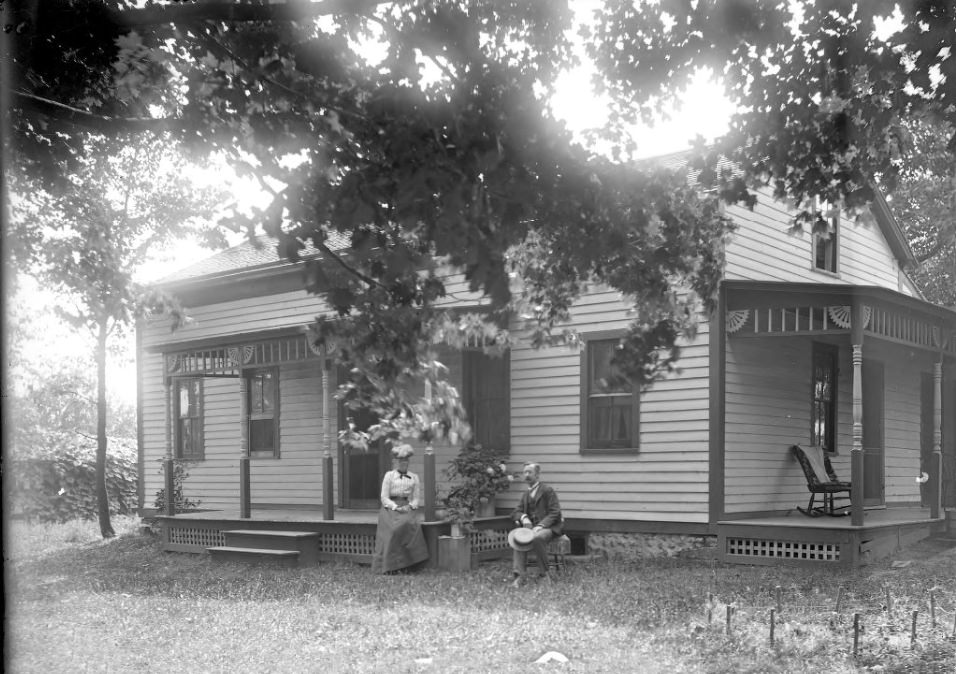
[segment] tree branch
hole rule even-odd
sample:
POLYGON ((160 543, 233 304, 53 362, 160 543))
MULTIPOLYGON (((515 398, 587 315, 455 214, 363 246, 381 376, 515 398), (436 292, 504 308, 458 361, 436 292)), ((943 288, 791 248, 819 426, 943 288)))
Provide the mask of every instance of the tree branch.
POLYGON ((101 115, 22 91, 13 91, 15 96, 28 101, 27 106, 41 113, 60 121, 92 130, 114 132, 118 130, 153 131, 165 130, 174 125, 178 125, 181 121, 168 118, 146 118, 118 117, 101 115))
POLYGON ((177 3, 114 11, 114 18, 119 25, 132 28, 164 24, 196 24, 206 21, 233 22, 252 22, 295 21, 322 16, 336 14, 361 15, 385 2, 381 0, 325 0, 317 3, 307 0, 288 0, 281 3, 264 4, 229 1, 213 1, 198 3, 177 3))

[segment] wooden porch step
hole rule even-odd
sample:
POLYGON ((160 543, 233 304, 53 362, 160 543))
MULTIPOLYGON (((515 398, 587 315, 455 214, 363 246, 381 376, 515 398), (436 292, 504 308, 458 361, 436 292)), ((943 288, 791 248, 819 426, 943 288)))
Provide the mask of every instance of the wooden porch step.
POLYGON ((218 549, 230 551, 212 553, 213 548, 208 548, 211 554, 236 558, 245 557, 246 561, 261 561, 265 559, 274 560, 280 557, 290 557, 294 560, 289 566, 311 566, 319 562, 319 534, 308 531, 276 531, 265 529, 226 529, 222 533, 225 544, 218 549), (277 553, 276 555, 263 557, 259 554, 263 551, 277 553), (237 550, 250 550, 249 554, 244 555, 237 550))
POLYGON ((245 547, 227 546, 216 546, 207 548, 213 560, 221 562, 268 563, 277 564, 284 567, 295 567, 299 565, 299 552, 295 550, 281 550, 245 547))

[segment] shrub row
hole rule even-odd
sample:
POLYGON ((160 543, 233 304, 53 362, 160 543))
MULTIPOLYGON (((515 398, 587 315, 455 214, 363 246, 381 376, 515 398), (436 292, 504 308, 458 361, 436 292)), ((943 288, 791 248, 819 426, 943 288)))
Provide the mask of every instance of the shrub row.
MULTIPOLYGON (((32 449, 29 458, 12 460, 10 466, 10 494, 13 516, 48 522, 62 522, 74 519, 93 519, 98 513, 95 489, 95 463, 96 439, 80 439, 68 443, 61 443, 46 449, 32 449)), ((135 513, 137 505, 137 463, 136 450, 129 441, 111 439, 106 463, 106 485, 112 514, 127 515, 135 513)))

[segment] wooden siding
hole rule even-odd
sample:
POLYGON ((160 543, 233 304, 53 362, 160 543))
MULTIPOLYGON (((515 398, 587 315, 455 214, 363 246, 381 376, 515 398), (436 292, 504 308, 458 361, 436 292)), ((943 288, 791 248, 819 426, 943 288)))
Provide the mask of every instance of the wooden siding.
POLYGON ((812 235, 807 227, 801 232, 792 232, 790 228, 794 212, 765 192, 759 193, 759 201, 753 211, 739 206, 729 206, 726 212, 739 224, 727 247, 726 279, 735 280, 754 280, 873 285, 913 295, 911 284, 901 284, 899 265, 876 223, 856 223, 845 216, 841 218, 838 240, 838 274, 832 274, 813 269, 811 253, 812 235))
MULTIPOLYGON (((635 454, 580 454, 580 351, 560 346, 539 350, 519 345, 512 354, 512 458, 518 466, 525 461, 536 461, 542 464, 542 479, 557 489, 565 517, 674 522, 707 522, 708 501, 708 389, 707 325, 694 343, 684 346, 680 375, 657 383, 641 397, 640 448, 635 454)), ((579 301, 573 308, 571 324, 583 334, 624 329, 627 325, 626 306, 615 292, 597 292, 579 301)), ((514 506, 521 492, 515 488, 498 498, 499 505, 514 506)))
MULTIPOLYGON (((809 497, 803 473, 789 453, 790 444, 810 442, 810 394, 812 339, 804 337, 779 337, 770 339, 729 339, 727 351, 725 462, 725 512, 729 515, 745 513, 789 510, 806 503, 809 497)), ((913 503, 919 501, 919 485, 914 481, 919 472, 919 370, 930 361, 918 364, 921 358, 878 341, 864 343, 864 357, 880 360, 885 366, 885 400, 884 441, 886 500, 890 503, 913 503)), ((852 448, 852 368, 849 338, 838 340, 839 354, 837 455, 832 458, 833 469, 842 480, 850 480, 850 452, 852 448)))
MULTIPOLYGON (((566 517, 644 522, 704 523, 708 522, 710 396, 709 327, 703 319, 697 338, 683 349, 679 373, 655 385, 641 396, 640 450, 633 454, 580 454, 580 353, 570 348, 533 349, 521 344, 511 353, 511 469, 517 473, 525 460, 541 462, 544 480, 557 487, 566 517)), ((788 509, 807 500, 803 476, 787 452, 789 445, 809 438, 809 339, 737 340, 727 339, 726 470, 725 503, 716 505, 729 513, 788 509)), ((791 212, 764 193, 754 211, 732 206, 726 210, 740 224, 727 249, 727 279, 862 284, 900 289, 899 268, 877 226, 841 222, 838 275, 812 270, 809 232, 789 234, 791 212)), ((306 366, 283 366, 280 372, 280 458, 252 460, 252 503, 311 506, 321 504, 321 373, 317 361, 306 366)), ((266 297, 190 308, 191 324, 172 334, 161 320, 148 325, 141 336, 144 350, 199 339, 234 339, 235 335, 302 326, 326 309, 320 300, 300 290, 266 297)), ((206 380, 206 460, 191 466, 185 493, 211 508, 238 508, 239 410, 237 379, 206 380)), ((898 388, 887 394, 887 500, 909 499, 918 492, 910 452, 919 450, 918 412, 909 420, 906 395, 918 400, 919 374, 898 363, 887 363, 887 384, 898 388)), ((163 483, 157 460, 165 455, 165 403, 161 355, 143 352, 143 431, 146 506, 163 483)), ((574 304, 571 325, 585 334, 626 329, 628 308, 617 293, 596 291, 574 304)), ((839 396, 839 453, 834 462, 837 471, 848 480, 851 416, 849 344, 841 341, 839 396)), ((471 305, 478 299, 459 278, 449 285, 449 302, 471 305)), ((443 471, 456 449, 436 446, 438 477, 443 488, 443 471)), ((518 485, 499 497, 498 509, 513 507, 522 488, 518 485)), ((461 360, 448 355, 453 381, 460 381, 461 360)), ((422 474, 424 456, 419 446, 411 469, 422 474)), ((337 417, 334 403, 329 409, 333 424, 337 417)))

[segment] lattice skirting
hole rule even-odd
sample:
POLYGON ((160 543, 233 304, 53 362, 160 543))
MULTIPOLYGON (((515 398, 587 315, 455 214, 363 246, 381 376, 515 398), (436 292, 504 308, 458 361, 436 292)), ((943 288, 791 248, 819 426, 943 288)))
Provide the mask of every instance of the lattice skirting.
POLYGON ((355 533, 321 533, 319 537, 319 552, 339 555, 373 555, 375 548, 375 535, 370 535, 355 533))
POLYGON ((225 546, 225 539, 221 530, 206 528, 182 527, 176 526, 168 528, 167 537, 167 542, 175 546, 192 547, 204 549, 210 547, 225 546))
POLYGON ((726 554, 741 557, 763 559, 779 559, 826 562, 839 562, 841 558, 841 543, 820 543, 801 541, 772 540, 734 537, 727 537, 726 542, 726 554))
MULTIPOLYGON (((189 552, 204 552, 207 548, 225 545, 225 537, 222 531, 238 528, 236 524, 230 523, 214 526, 192 526, 188 524, 166 523, 165 544, 167 550, 189 552)), ((370 556, 375 552, 375 535, 374 529, 369 533, 349 531, 335 532, 318 532, 318 554, 328 557, 339 557, 353 559, 357 557, 370 556)))
POLYGON ((493 551, 509 549, 508 538, 508 531, 490 530, 479 530, 471 533, 471 549, 473 554, 488 551, 493 551))

